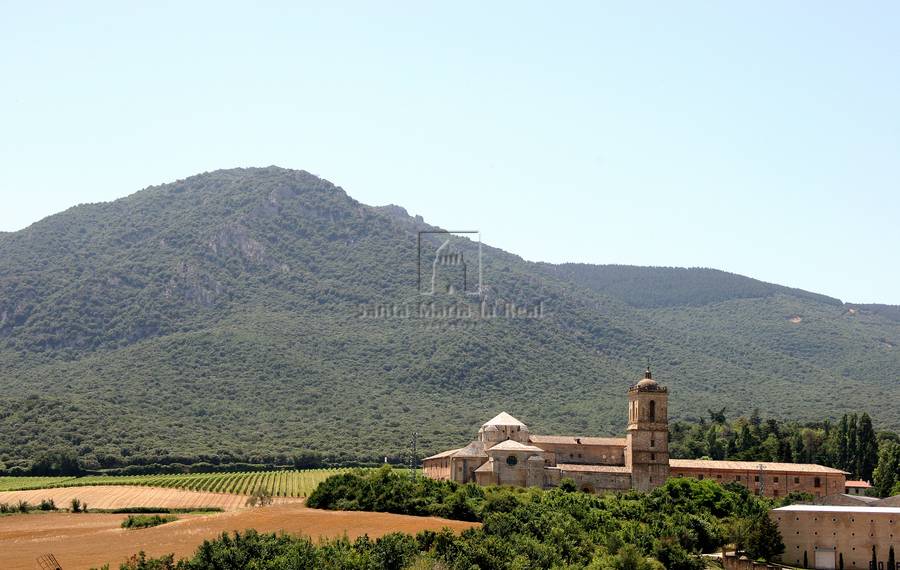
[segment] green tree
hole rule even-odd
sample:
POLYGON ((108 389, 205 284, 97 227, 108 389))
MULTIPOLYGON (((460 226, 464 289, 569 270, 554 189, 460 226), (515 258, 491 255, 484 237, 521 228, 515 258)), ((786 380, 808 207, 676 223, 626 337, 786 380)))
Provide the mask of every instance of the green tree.
POLYGON ((769 517, 767 512, 763 512, 755 517, 751 524, 747 540, 747 552, 751 558, 756 559, 773 560, 784 552, 785 548, 782 536, 775 522, 769 517))
POLYGON ((892 441, 886 441, 881 445, 877 465, 873 472, 873 480, 875 492, 881 497, 885 497, 892 494, 894 488, 900 481, 900 445, 892 441))
POLYGON ((846 471, 850 471, 849 464, 849 424, 848 415, 844 414, 841 419, 837 432, 838 452, 838 468, 846 471))
POLYGON ((710 458, 714 460, 720 460, 725 458, 725 451, 719 441, 717 431, 715 425, 711 425, 707 434, 707 451, 710 458))
POLYGON ((588 570, 665 570, 662 564, 653 558, 649 557, 645 557, 637 547, 631 544, 626 544, 620 548, 616 555, 605 554, 601 554, 595 557, 587 567, 588 570))
POLYGON ((858 476, 858 438, 857 417, 856 413, 849 416, 848 433, 848 444, 847 448, 848 458, 847 471, 851 472, 854 476, 858 476))
POLYGON ((860 418, 858 426, 857 447, 858 445, 857 458, 857 472, 860 478, 867 481, 871 481, 874 469, 878 460, 878 448, 877 437, 872 425, 871 419, 867 413, 863 413, 860 418))

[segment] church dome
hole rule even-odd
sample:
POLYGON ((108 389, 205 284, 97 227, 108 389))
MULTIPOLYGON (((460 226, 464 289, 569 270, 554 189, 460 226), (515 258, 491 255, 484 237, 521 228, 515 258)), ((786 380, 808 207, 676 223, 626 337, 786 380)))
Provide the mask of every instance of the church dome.
POLYGON ((638 382, 636 386, 640 389, 654 389, 658 387, 658 383, 652 379, 652 375, 649 366, 648 366, 646 371, 645 371, 643 379, 638 382))

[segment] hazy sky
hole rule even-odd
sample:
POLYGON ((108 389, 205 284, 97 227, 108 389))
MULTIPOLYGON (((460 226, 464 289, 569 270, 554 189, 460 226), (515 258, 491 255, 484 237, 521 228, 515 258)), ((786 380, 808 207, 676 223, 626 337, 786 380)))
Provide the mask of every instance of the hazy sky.
POLYGON ((485 241, 533 260, 714 267, 859 302, 900 303, 900 38, 900 4, 806 2, 600 3, 418 2, 240 4, 143 2, 78 3, 0 2, 0 230, 13 231, 74 204, 115 199, 151 185, 218 168, 275 165, 308 170, 344 187, 354 198, 373 205, 396 203, 447 229, 481 229, 485 241))

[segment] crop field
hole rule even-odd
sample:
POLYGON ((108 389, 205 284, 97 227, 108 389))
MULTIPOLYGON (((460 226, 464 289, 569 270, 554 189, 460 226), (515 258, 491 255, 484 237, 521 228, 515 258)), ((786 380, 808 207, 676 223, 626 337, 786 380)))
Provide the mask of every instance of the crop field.
POLYGON ((396 531, 414 534, 423 530, 439 530, 447 526, 457 532, 479 525, 469 522, 383 513, 326 511, 305 508, 299 500, 281 499, 288 502, 263 508, 241 509, 208 515, 192 514, 179 515, 179 521, 137 531, 120 528, 125 514, 81 514, 53 513, 0 517, 0 569, 33 569, 37 557, 52 551, 65 570, 78 570, 98 567, 106 563, 115 569, 130 556, 142 550, 152 557, 173 553, 178 557, 190 556, 204 540, 218 538, 222 533, 241 529, 254 528, 261 532, 284 532, 290 534, 310 536, 314 539, 346 535, 352 539, 364 535, 374 538, 396 531))
POLYGON ((349 471, 349 467, 337 469, 284 470, 276 471, 207 473, 121 476, 47 477, 0 477, 0 491, 9 491, 105 485, 126 486, 145 486, 242 495, 248 495, 258 489, 267 490, 273 497, 307 497, 320 482, 333 475, 349 471))

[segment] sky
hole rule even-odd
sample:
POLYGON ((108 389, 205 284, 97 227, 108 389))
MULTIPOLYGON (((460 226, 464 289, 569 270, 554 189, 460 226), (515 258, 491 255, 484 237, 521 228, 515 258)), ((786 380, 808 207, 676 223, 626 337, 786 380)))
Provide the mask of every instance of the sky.
POLYGON ((342 187, 357 200, 372 205, 395 203, 445 229, 480 229, 484 241, 535 261, 712 267, 857 302, 900 303, 900 33, 900 4, 893 2, 565 2, 221 2, 0 2, 0 231, 14 231, 76 204, 113 200, 149 186, 220 168, 275 165, 310 171, 342 187))

